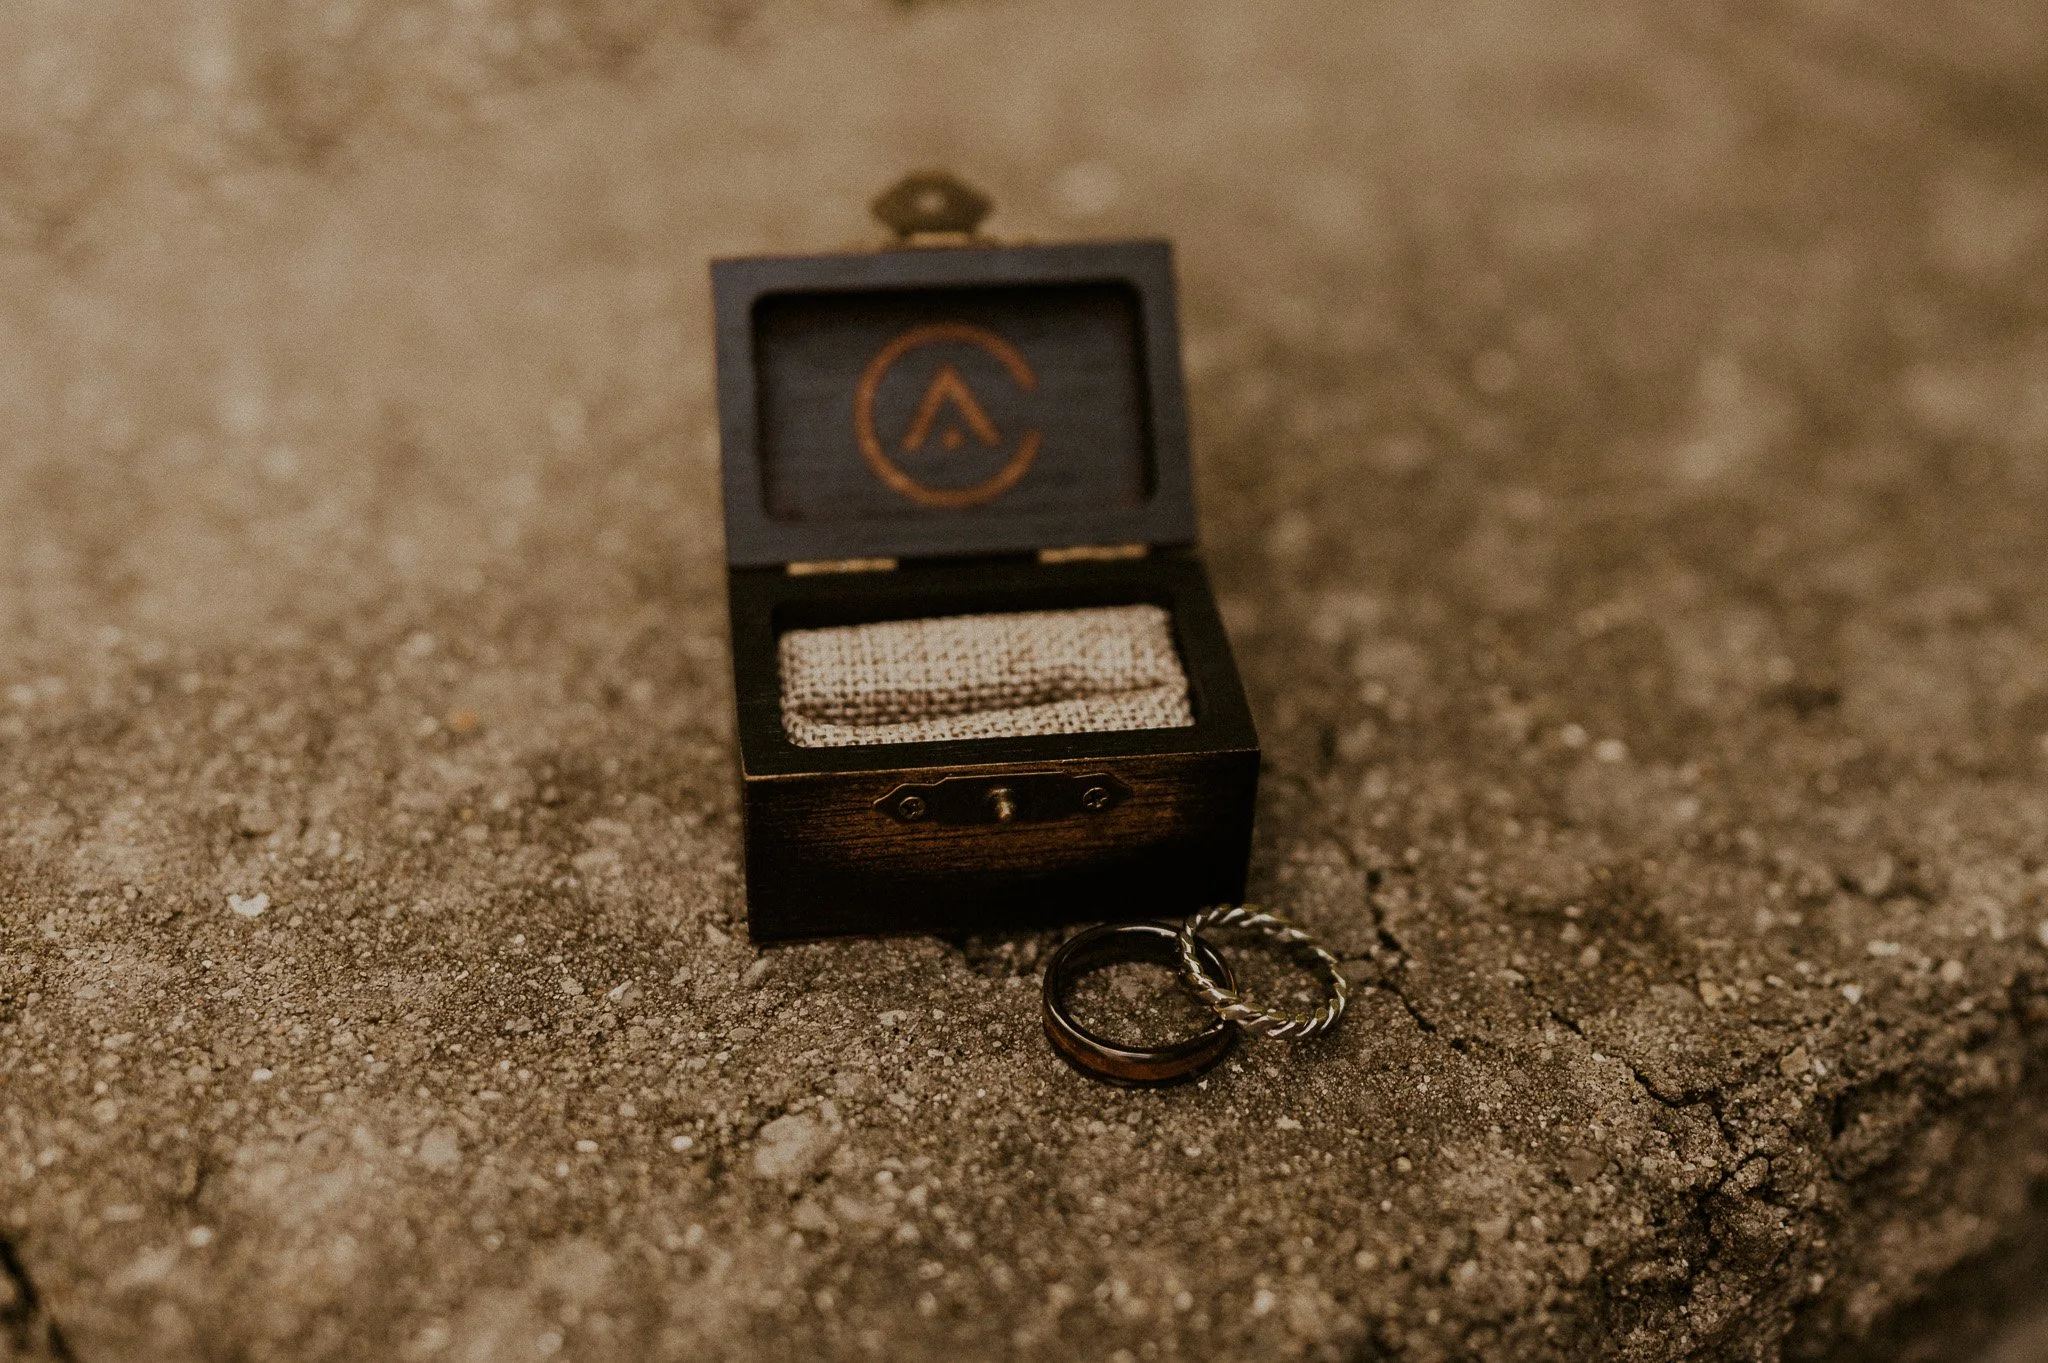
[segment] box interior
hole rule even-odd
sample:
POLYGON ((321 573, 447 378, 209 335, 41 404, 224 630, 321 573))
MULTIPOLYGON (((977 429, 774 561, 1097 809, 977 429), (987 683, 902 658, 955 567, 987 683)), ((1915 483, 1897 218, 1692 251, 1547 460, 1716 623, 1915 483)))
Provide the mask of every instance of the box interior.
POLYGON ((1102 242, 1051 246, 979 247, 716 261, 713 266, 727 559, 736 569, 866 559, 961 558, 1083 546, 1189 546, 1196 528, 1170 248, 1163 242, 1102 242))
POLYGON ((1191 727, 1194 722, 1189 687, 1165 608, 1142 604, 920 617, 785 631, 777 638, 782 725, 793 745, 812 748, 1191 727))
POLYGON ((735 569, 729 580, 735 695, 743 769, 752 777, 1062 760, 1090 753, 1106 756, 1257 749, 1256 733, 1200 558, 1187 550, 1166 550, 1133 561, 1045 564, 1009 557, 906 564, 897 571, 796 576, 777 569, 735 569), (792 630, 1005 612, 1060 611, 1141 604, 1160 607, 1170 627, 1173 649, 1186 679, 1192 726, 1143 730, 1037 734, 805 748, 792 742, 784 722, 779 641, 792 630))
POLYGON ((1012 514, 1055 514, 1078 505, 1132 510, 1146 503, 1154 487, 1139 299, 1127 284, 1100 282, 1034 286, 770 294, 755 304, 753 328, 759 406, 758 449, 764 510, 777 522, 902 522, 942 518, 997 495, 1012 514))

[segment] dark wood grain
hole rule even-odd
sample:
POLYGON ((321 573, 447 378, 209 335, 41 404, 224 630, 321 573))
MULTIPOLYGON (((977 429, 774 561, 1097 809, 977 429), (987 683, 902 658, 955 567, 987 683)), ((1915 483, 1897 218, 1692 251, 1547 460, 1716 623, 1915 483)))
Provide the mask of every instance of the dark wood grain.
POLYGON ((713 265, 733 661, 746 835, 749 925, 756 938, 909 930, 976 931, 1025 923, 1161 916, 1240 896, 1245 878, 1259 760, 1255 730, 1194 540, 1194 515, 1170 248, 1158 241, 1046 247, 903 250, 864 255, 728 260, 713 265), (776 639, 788 629, 985 612, 1141 604, 1164 608, 1188 679, 1195 724, 1179 729, 798 749, 782 730, 776 639), (1056 816, 976 823, 966 816, 1005 774, 1033 774, 1030 790, 1063 789, 1067 776, 1107 775, 1130 792, 1096 808, 1061 804, 1056 816), (951 781, 969 792, 948 817, 905 821, 877 806, 897 786, 951 781), (1033 550, 1087 544, 1154 546, 1145 558, 1041 564, 1033 550), (899 559, 898 571, 791 575, 791 561, 899 559))
POLYGON ((811 522, 845 519, 904 522, 961 516, 965 510, 931 505, 904 495, 877 476, 857 444, 853 396, 864 366, 893 339, 935 319, 955 320, 1009 340, 1030 365, 1033 389, 1023 390, 993 356, 965 340, 940 340, 904 356, 878 384, 875 424, 894 462, 919 483, 938 489, 969 489, 999 472, 1028 432, 1040 436, 1031 468, 1001 497, 1005 513, 1060 514, 1082 505, 1135 510, 1150 495, 1151 476, 1139 302, 1126 285, 1098 284, 1047 287, 778 295, 763 299, 755 310, 755 355, 760 387, 759 449, 768 512, 777 520, 811 522), (989 442, 950 408, 920 431, 917 420, 930 387, 947 367, 960 376, 997 437, 989 442))
POLYGON ((727 260, 713 264, 728 560, 755 567, 804 560, 1018 552, 1072 544, 1188 544, 1194 540, 1194 511, 1170 248, 1160 241, 1038 247, 902 250, 872 254, 727 260), (1023 357, 1036 381, 1028 392, 974 345, 925 345, 879 376, 874 426, 880 442, 917 482, 943 492, 972 486, 1016 451, 1020 431, 1038 430, 1043 442, 1021 477, 996 495, 964 505, 927 505, 892 487, 860 452, 854 405, 864 375, 889 341, 923 325, 971 325, 998 335, 1023 357), (963 440, 947 449, 942 427, 916 449, 903 449, 919 401, 945 362, 954 365, 1002 438, 990 446, 957 421, 963 440))
POLYGON ((771 569, 735 569, 729 590, 744 799, 750 929, 761 939, 858 931, 981 930, 1021 924, 1169 915, 1242 895, 1258 772, 1257 736, 1200 559, 1184 549, 1136 560, 1053 565, 1003 559, 921 563, 890 573, 796 577, 771 569), (782 629, 996 610, 1157 603, 1169 613, 1197 721, 1188 728, 820 749, 796 748, 782 730, 774 641, 782 629), (899 784, 1039 771, 1108 772, 1131 788, 1131 796, 1108 811, 1039 823, 906 826, 874 805, 899 784))
POLYGON ((1243 894, 1258 764, 1257 751, 1185 753, 1106 760, 1094 754, 1057 761, 752 778, 745 781, 749 925, 757 940, 848 932, 924 931, 965 932, 1082 920, 1176 916, 1208 903, 1237 901, 1243 894), (1113 770, 1133 790, 1133 798, 1109 813, 1045 823, 905 826, 873 807, 901 779, 935 779, 968 771, 1113 770))

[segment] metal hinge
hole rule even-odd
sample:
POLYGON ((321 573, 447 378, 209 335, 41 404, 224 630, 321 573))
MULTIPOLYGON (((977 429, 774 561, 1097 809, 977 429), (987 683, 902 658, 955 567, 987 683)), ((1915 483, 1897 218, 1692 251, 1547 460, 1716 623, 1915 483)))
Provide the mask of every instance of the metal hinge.
POLYGON ((892 557, 872 557, 829 560, 795 561, 785 564, 788 575, 801 576, 834 573, 854 573, 894 571, 898 566, 898 560, 892 557))
POLYGON ((1149 545, 1141 543, 1111 545, 1082 545, 1041 549, 1037 551, 1038 562, 1049 565, 1074 562, 1117 561, 1143 558, 1149 553, 1149 545))

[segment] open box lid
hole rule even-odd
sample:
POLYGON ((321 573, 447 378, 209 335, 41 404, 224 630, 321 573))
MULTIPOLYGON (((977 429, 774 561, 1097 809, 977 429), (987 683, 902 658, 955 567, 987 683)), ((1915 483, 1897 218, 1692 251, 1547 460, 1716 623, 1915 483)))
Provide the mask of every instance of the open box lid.
POLYGON ((1006 553, 1089 545, 1187 544, 1196 533, 1170 246, 1162 241, 1042 246, 913 247, 860 254, 722 260, 712 264, 727 550, 731 565, 1006 553))

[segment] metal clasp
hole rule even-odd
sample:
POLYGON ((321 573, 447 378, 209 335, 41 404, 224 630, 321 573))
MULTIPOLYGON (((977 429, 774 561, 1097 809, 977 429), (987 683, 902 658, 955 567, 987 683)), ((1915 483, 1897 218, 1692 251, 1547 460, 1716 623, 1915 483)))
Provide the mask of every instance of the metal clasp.
POLYGON ((952 776, 931 783, 899 785, 874 803, 877 810, 903 824, 927 823, 953 825, 1031 823, 1106 813, 1132 797, 1129 787, 1109 773, 1026 772, 984 776, 952 776))
POLYGON ((986 245, 978 229, 993 207, 988 197, 945 171, 928 171, 910 175, 873 200, 870 211, 894 233, 899 247, 986 245))

